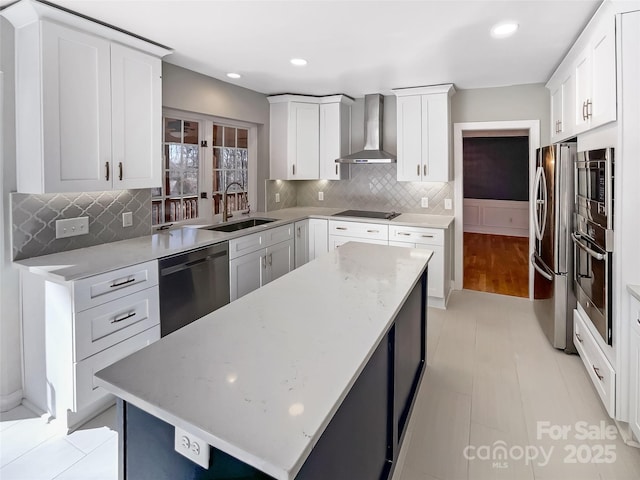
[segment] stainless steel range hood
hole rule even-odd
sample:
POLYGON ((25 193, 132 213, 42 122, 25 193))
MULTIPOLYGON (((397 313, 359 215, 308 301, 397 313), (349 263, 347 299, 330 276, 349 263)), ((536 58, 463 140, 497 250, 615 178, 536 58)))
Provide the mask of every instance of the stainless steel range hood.
POLYGON ((392 163, 396 162, 396 156, 382 149, 382 132, 383 110, 383 96, 380 94, 370 94, 365 96, 365 143, 364 150, 357 152, 335 160, 336 163, 355 164, 369 164, 392 163))

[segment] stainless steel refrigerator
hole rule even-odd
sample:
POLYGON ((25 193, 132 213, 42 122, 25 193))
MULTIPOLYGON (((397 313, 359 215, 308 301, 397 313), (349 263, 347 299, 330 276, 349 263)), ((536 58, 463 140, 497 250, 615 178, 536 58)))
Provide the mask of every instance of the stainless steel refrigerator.
POLYGON ((554 347, 570 353, 576 352, 572 342, 573 332, 572 312, 576 304, 573 286, 573 251, 571 238, 574 196, 574 164, 576 156, 576 143, 560 143, 538 149, 536 171, 534 183, 534 222, 535 250, 531 257, 531 261, 535 269, 534 282, 534 310, 542 329, 554 347))

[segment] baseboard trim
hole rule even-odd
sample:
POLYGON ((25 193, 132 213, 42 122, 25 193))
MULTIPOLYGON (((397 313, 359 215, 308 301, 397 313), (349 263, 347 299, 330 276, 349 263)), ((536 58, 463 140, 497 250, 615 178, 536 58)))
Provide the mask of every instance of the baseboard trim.
POLYGON ((505 227, 484 226, 476 225, 464 225, 464 233, 476 233, 483 234, 502 235, 506 236, 527 237, 530 235, 528 229, 513 228, 505 227))
POLYGON ((23 395, 22 389, 20 389, 8 395, 0 395, 0 412, 5 412, 14 408, 21 404, 23 395))

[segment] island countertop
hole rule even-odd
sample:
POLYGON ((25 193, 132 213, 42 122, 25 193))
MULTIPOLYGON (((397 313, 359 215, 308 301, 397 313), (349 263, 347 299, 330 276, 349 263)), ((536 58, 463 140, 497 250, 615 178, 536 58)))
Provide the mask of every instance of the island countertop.
POLYGON ((413 287, 420 279, 432 254, 429 250, 384 246, 350 242, 187 326, 97 373, 97 383, 112 393, 166 422, 192 433, 213 446, 277 479, 289 480, 294 478, 389 328, 413 287))

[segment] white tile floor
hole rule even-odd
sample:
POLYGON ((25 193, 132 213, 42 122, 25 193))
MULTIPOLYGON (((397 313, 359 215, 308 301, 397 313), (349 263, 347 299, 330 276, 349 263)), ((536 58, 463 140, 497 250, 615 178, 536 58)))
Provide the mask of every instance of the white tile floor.
MULTIPOLYGON (((428 364, 406 439, 406 457, 394 478, 402 480, 479 480, 483 479, 606 480, 640 480, 640 450, 626 446, 620 439, 583 441, 576 439, 575 424, 580 421, 597 426, 601 420, 612 426, 593 389, 578 356, 569 356, 550 347, 537 324, 529 300, 470 291, 454 292, 447 311, 429 309, 428 342, 428 364), (537 425, 538 421, 547 421, 551 425, 570 425, 573 429, 564 441, 553 441, 546 437, 538 438, 537 425), (530 452, 551 452, 547 464, 539 457, 530 462, 517 458, 520 448, 529 447, 530 452), (504 461, 483 460, 485 453, 498 452, 498 446, 505 446, 510 453, 504 461), (613 453, 616 459, 611 463, 581 463, 592 458, 604 458, 613 453), (468 461, 463 452, 468 445, 477 456, 468 461), (577 450, 576 463, 567 463, 573 448, 577 450)), ((115 408, 110 409, 69 436, 63 436, 39 417, 22 406, 0 415, 0 480, 61 480, 117 480, 117 434, 115 430, 115 408)))

